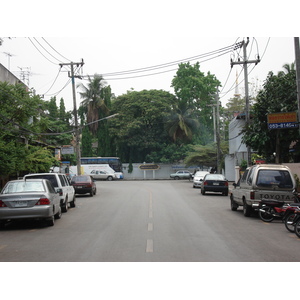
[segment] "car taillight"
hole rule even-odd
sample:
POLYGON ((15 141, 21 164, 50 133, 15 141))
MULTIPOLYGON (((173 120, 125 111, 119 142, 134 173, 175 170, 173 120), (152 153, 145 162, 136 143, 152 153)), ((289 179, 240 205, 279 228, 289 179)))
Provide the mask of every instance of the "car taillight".
POLYGON ((205 180, 203 184, 205 185, 208 185, 208 182, 206 181, 205 180))
POLYGON ((256 192, 252 191, 250 193, 250 199, 253 200, 255 199, 255 193, 256 192))
POLYGON ((225 186, 228 186, 228 182, 225 182, 225 186))
POLYGON ((49 205, 50 204, 50 200, 47 198, 40 198, 39 201, 34 205, 49 205))
POLYGON ((1 200, 0 201, 0 207, 7 207, 5 203, 1 200))

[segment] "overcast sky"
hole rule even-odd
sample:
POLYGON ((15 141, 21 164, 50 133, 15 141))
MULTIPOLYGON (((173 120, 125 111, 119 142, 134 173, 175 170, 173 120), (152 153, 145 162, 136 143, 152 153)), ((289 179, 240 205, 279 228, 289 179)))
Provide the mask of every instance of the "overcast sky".
MULTIPOLYGON (((145 89, 161 89, 172 92, 171 83, 172 79, 176 74, 179 62, 189 60, 193 65, 196 61, 200 61, 200 70, 206 74, 211 71, 221 83, 220 94, 223 105, 232 97, 235 91, 236 77, 238 73, 239 90, 242 94, 244 90, 244 75, 241 65, 236 65, 231 68, 230 60, 237 61, 238 57, 242 60, 243 53, 240 48, 234 51, 232 45, 246 39, 246 37, 196 37, 192 39, 188 37, 174 38, 159 37, 150 39, 145 38, 124 40, 116 39, 107 40, 100 37, 65 37, 18 37, 9 39, 5 38, 3 44, 0 48, 0 62, 18 77, 24 78, 29 87, 34 88, 37 94, 45 95, 43 99, 48 100, 51 96, 55 96, 59 99, 64 98, 67 109, 71 109, 73 105, 71 84, 68 75, 69 67, 60 68, 59 63, 81 62, 83 58, 84 64, 77 74, 86 75, 102 74, 116 96, 121 95, 131 89, 138 91, 145 89)), ((250 37, 247 49, 248 59, 256 60, 259 56, 261 60, 257 65, 253 64, 248 65, 250 83, 256 86, 260 86, 266 78, 269 71, 279 72, 285 63, 291 63, 295 60, 294 49, 294 39, 290 37, 283 38, 271 37, 250 37)), ((76 79, 76 84, 82 83, 86 85, 88 80, 76 79)), ((77 105, 82 101, 77 93, 77 105)))
MULTIPOLYGON (((63 97, 68 110, 73 107, 71 83, 66 85, 69 80, 67 67, 60 68, 59 63, 80 62, 83 58, 84 66, 80 71, 80 75, 102 74, 116 96, 121 95, 131 89, 138 91, 145 89, 161 89, 172 92, 171 82, 176 73, 178 63, 192 57, 191 63, 200 62, 200 70, 206 74, 211 71, 221 83, 220 94, 223 105, 232 97, 235 91, 236 73, 240 74, 239 79, 239 89, 242 94, 244 89, 242 66, 234 66, 231 70, 230 59, 236 61, 242 50, 233 51, 228 47, 246 38, 249 32, 250 40, 247 50, 248 59, 253 60, 260 56, 261 62, 256 65, 249 64, 249 82, 261 86, 269 71, 277 72, 281 70, 283 65, 294 61, 294 31, 293 22, 297 23, 293 16, 294 10, 289 11, 288 17, 282 13, 281 8, 273 5, 271 14, 267 3, 265 7, 258 1, 252 1, 246 11, 242 10, 239 1, 216 1, 203 5, 202 1, 188 0, 183 2, 175 1, 156 1, 146 2, 134 0, 123 1, 117 0, 95 2, 88 0, 84 2, 64 1, 53 1, 42 5, 41 1, 16 1, 12 4, 5 4, 7 13, 1 15, 0 26, 7 29, 0 35, 13 37, 5 40, 0 49, 0 62, 17 76, 21 76, 21 72, 28 74, 29 86, 35 89, 37 94, 45 95, 44 99, 49 100, 51 96, 63 97), (145 69, 137 73, 116 74, 112 76, 106 74, 153 67, 156 69, 145 69), (201 56, 213 52, 213 55, 201 56)), ((76 79, 76 84, 80 83, 87 84, 86 80, 76 79)), ((77 93, 77 106, 82 101, 77 93)), ((286 4, 294 2, 287 0, 286 4)))

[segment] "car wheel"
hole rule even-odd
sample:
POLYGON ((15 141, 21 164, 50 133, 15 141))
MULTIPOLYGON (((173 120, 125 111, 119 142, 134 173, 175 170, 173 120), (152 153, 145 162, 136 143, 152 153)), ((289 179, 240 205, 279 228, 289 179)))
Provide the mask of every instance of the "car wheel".
POLYGON ((175 175, 174 180, 179 180, 179 178, 180 177, 176 176, 175 175))
POLYGON ((112 175, 111 177, 110 175, 107 179, 108 181, 112 181, 113 179, 112 175))
POLYGON ((3 222, 0 222, 0 229, 4 229, 5 227, 6 222, 5 221, 1 221, 3 222))
POLYGON ((251 206, 247 205, 245 198, 243 201, 243 213, 245 217, 249 217, 251 214, 252 210, 251 206))
POLYGON ((70 202, 70 207, 74 208, 75 206, 76 208, 76 202, 75 204, 76 199, 74 194, 73 201, 70 202))
POLYGON ((91 197, 95 196, 94 195, 94 193, 92 189, 89 194, 90 194, 91 197))
POLYGON ((205 193, 204 189, 201 189, 201 194, 204 195, 205 195, 205 193))
POLYGON ((59 211, 55 214, 55 219, 60 219, 62 215, 62 211, 61 207, 59 207, 59 211))
POLYGON ((238 204, 233 200, 233 196, 231 195, 230 194, 231 205, 231 209, 232 211, 236 211, 238 207, 238 204))
POLYGON ((62 212, 66 213, 68 210, 68 203, 67 199, 66 199, 63 206, 62 207, 62 212))
POLYGON ((54 214, 53 216, 47 219, 46 220, 46 225, 50 227, 50 226, 54 226, 55 221, 54 220, 54 214))
POLYGON ((94 191, 94 195, 96 195, 96 190, 97 192, 96 188, 94 191))

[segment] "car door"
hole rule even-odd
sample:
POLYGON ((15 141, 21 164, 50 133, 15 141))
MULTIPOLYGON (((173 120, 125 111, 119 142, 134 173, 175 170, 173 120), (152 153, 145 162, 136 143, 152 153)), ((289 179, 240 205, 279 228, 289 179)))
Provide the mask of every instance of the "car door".
POLYGON ((242 197, 243 199, 243 194, 242 189, 245 184, 246 184, 246 180, 248 173, 248 171, 250 170, 246 169, 242 176, 238 181, 235 186, 235 187, 232 192, 234 200, 239 204, 241 205, 243 204, 242 197))

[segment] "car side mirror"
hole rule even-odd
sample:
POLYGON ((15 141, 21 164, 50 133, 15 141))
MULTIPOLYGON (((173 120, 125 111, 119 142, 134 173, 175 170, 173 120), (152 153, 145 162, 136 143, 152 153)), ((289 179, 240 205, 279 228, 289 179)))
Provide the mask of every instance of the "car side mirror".
POLYGON ((57 188, 56 191, 56 193, 62 195, 63 193, 63 192, 61 188, 57 188))

